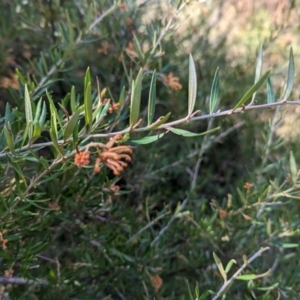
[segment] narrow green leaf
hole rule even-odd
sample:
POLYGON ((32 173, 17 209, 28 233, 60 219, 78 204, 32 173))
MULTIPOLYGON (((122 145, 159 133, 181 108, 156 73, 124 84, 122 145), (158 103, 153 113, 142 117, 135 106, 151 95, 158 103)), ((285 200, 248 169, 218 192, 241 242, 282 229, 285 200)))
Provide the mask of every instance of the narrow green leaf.
POLYGON ((152 123, 155 111, 155 107, 156 91, 156 70, 154 70, 151 81, 149 94, 148 107, 148 126, 152 123))
POLYGON ((10 105, 7 101, 5 109, 5 125, 8 126, 8 123, 11 123, 11 112, 10 105))
POLYGON ((79 128, 79 124, 78 122, 75 126, 75 127, 72 133, 72 144, 74 150, 78 142, 78 136, 79 128))
POLYGON ((237 277, 237 279, 242 280, 243 280, 247 281, 256 279, 256 275, 254 274, 244 274, 246 275, 241 275, 237 277))
POLYGON ((23 181, 24 185, 27 187, 27 183, 21 168, 19 164, 13 161, 12 160, 10 157, 6 157, 6 158, 16 173, 17 174, 18 174, 23 181))
POLYGON ((39 119, 39 123, 42 130, 44 127, 45 122, 47 113, 47 110, 45 102, 43 102, 42 112, 40 117, 39 119))
POLYGON ((41 135, 41 130, 42 132, 40 124, 38 121, 34 121, 33 126, 34 128, 32 140, 33 141, 37 140, 41 135))
POLYGON ((206 290, 205 292, 201 294, 200 298, 197 299, 202 300, 203 300, 207 299, 210 295, 214 295, 215 293, 211 290, 206 290))
POLYGON ((13 155, 16 155, 14 144, 14 140, 12 132, 8 129, 6 125, 5 124, 3 129, 6 143, 6 145, 10 151, 13 155))
POLYGON ((297 165, 292 151, 290 151, 290 168, 291 176, 293 183, 296 183, 298 175, 297 165))
POLYGON ((211 89, 210 100, 210 114, 214 113, 216 109, 219 93, 219 68, 217 68, 215 73, 211 89))
POLYGON ((69 38, 72 44, 74 41, 74 31, 72 26, 72 22, 69 15, 68 10, 64 11, 66 12, 66 17, 67 21, 68 31, 69 38))
POLYGON ((291 46, 290 50, 289 59, 288 73, 287 82, 284 93, 283 100, 281 101, 283 101, 287 100, 291 93, 293 87, 295 71, 295 66, 294 61, 293 50, 291 46))
POLYGON ((242 106, 253 94, 253 93, 257 91, 270 74, 270 70, 269 70, 252 86, 238 102, 235 106, 232 111, 233 112, 238 108, 242 106))
POLYGON ((161 138, 166 134, 164 133, 159 133, 161 134, 150 136, 148 136, 143 138, 132 140, 130 140, 130 143, 139 144, 149 144, 154 142, 161 138))
POLYGON ((93 115, 92 106, 91 89, 91 83, 88 83, 87 87, 86 87, 84 99, 85 117, 85 123, 87 127, 88 132, 90 132, 92 125, 92 119, 93 115))
POLYGON ((40 59, 44 69, 44 73, 48 73, 49 69, 48 71, 48 68, 44 54, 41 52, 41 58, 40 59))
POLYGON ((139 61, 142 63, 143 63, 144 59, 144 54, 142 50, 141 49, 140 43, 139 43, 138 39, 134 33, 133 37, 134 49, 135 49, 138 56, 139 61))
POLYGON ((233 265, 234 264, 238 263, 235 261, 237 260, 231 259, 227 264, 225 270, 226 273, 228 273, 231 269, 233 265))
POLYGON ((33 123, 37 122, 39 120, 42 108, 42 99, 41 97, 37 105, 35 112, 34 120, 33 123))
POLYGON ((28 125, 31 121, 31 125, 28 129, 28 136, 30 142, 33 134, 33 115, 32 111, 31 102, 27 86, 27 84, 25 84, 25 91, 24 95, 25 105, 25 110, 26 122, 28 125))
POLYGON ((142 85, 142 81, 143 71, 141 68, 135 80, 132 81, 132 90, 130 106, 130 125, 131 127, 135 125, 138 121, 139 120, 140 106, 141 97, 142 85))
POLYGON ((63 137, 64 141, 67 141, 68 139, 72 134, 75 128, 78 123, 79 116, 80 112, 78 109, 71 117, 66 126, 64 132, 63 137))
POLYGON ((26 81, 26 80, 22 73, 17 69, 15 70, 20 82, 24 85, 25 85, 26 81))
POLYGON ((227 280, 227 275, 224 269, 221 261, 217 255, 215 255, 217 254, 213 252, 213 256, 216 264, 224 280, 225 283, 227 280))
POLYGON ((273 87, 271 82, 270 75, 267 79, 267 103, 270 104, 271 104, 275 102, 275 95, 273 87))
POLYGON ((86 89, 89 83, 90 85, 91 81, 91 78, 90 69, 88 66, 85 76, 84 81, 84 85, 85 91, 86 89))
POLYGON ((202 136, 208 134, 209 134, 216 131, 220 129, 220 127, 217 127, 213 129, 200 133, 194 133, 186 130, 170 127, 169 130, 174 133, 181 136, 187 137, 191 137, 202 136))
POLYGON ((122 109, 125 103, 125 99, 126 93, 125 87, 124 85, 121 91, 119 99, 120 107, 122 109))
POLYGON ((159 118, 158 119, 157 121, 153 123, 149 126, 148 125, 147 129, 152 130, 153 130, 157 128, 161 125, 167 122, 167 121, 171 115, 171 113, 170 111, 167 115, 159 118))
POLYGON ((286 248, 284 249, 297 248, 299 247, 299 244, 295 243, 282 243, 281 247, 286 248))
POLYGON ((189 298, 191 300, 195 299, 194 298, 194 296, 193 296, 189 282, 186 278, 185 281, 187 286, 189 298))
POLYGON ((54 147, 56 149, 59 154, 63 156, 62 148, 58 143, 57 137, 55 135, 51 129, 50 133, 50 137, 54 147))
MULTIPOLYGON (((261 75, 262 65, 262 58, 263 52, 262 45, 260 45, 258 53, 256 65, 255 78, 254 83, 257 83, 261 75)), ((254 92, 252 96, 251 105, 254 102, 256 94, 256 92, 254 92)))
POLYGON ((195 66, 193 58, 191 54, 190 53, 189 60, 189 76, 188 95, 188 116, 190 116, 193 112, 195 104, 197 92, 197 79, 195 66))
POLYGON ((279 285, 278 281, 277 283, 273 284, 272 286, 262 287, 256 287, 257 290, 264 291, 269 291, 274 289, 278 287, 279 285))
POLYGON ((57 116, 58 114, 55 106, 51 97, 47 91, 46 92, 46 93, 48 100, 50 104, 50 111, 51 115, 50 124, 51 122, 50 130, 50 134, 52 134, 52 135, 51 139, 57 141, 58 137, 57 128, 57 116))
POLYGON ((75 86, 72 86, 71 90, 71 94, 70 98, 71 96, 70 102, 72 114, 74 114, 76 111, 77 105, 76 101, 75 86))
POLYGON ((96 120, 98 126, 102 121, 106 115, 110 105, 110 100, 108 100, 104 107, 101 111, 96 117, 96 120))

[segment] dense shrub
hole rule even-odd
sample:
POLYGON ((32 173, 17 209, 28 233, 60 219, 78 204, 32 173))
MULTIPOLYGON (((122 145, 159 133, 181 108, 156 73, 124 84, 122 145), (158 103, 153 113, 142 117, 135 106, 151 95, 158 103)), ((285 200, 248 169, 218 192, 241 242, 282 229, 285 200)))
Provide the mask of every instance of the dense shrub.
POLYGON ((63 0, 35 1, 5 0, 0 3, 1 34, 0 69, 0 220, 1 295, 3 299, 281 299, 298 299, 299 290, 298 231, 299 190, 297 126, 296 91, 298 83, 294 63, 299 49, 286 47, 294 38, 285 33, 300 30, 292 25, 299 13, 295 1, 275 7, 268 2, 257 7, 257 14, 251 14, 248 5, 242 8, 233 1, 219 1, 204 3, 197 1, 74 1, 63 0), (237 35, 224 16, 232 17, 236 8, 239 31, 237 35), (275 9, 275 21, 270 17, 275 9), (269 72, 266 64, 274 68, 269 72))

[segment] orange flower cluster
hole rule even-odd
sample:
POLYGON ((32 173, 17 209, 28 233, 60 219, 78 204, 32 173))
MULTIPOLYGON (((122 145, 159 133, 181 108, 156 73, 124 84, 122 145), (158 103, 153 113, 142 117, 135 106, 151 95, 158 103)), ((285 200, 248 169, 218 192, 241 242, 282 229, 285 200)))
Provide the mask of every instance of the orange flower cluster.
POLYGON ((244 188, 248 191, 254 186, 254 184, 247 182, 244 184, 244 188))
POLYGON ((161 277, 158 275, 153 275, 155 276, 150 276, 150 280, 153 287, 156 293, 157 291, 158 293, 158 291, 161 287, 163 285, 163 281, 161 277))
POLYGON ((114 175, 119 176, 124 170, 128 165, 131 160, 132 151, 131 147, 124 145, 113 147, 116 141, 122 139, 122 135, 119 134, 114 137, 105 145, 98 143, 90 143, 87 147, 85 151, 78 152, 75 156, 74 162, 78 167, 85 166, 90 164, 90 153, 88 150, 90 147, 94 147, 102 151, 98 151, 99 155, 95 163, 94 170, 95 174, 100 172, 100 164, 102 163, 104 164, 113 171, 114 175))
POLYGON ((90 164, 90 152, 86 150, 87 151, 84 151, 76 153, 74 161, 77 166, 82 167, 80 166, 85 166, 90 164))
POLYGON ((174 75, 171 71, 167 76, 163 76, 162 79, 161 79, 164 84, 168 86, 172 89, 176 91, 182 89, 182 85, 181 85, 179 77, 175 76, 174 75))
POLYGON ((131 160, 132 149, 128 146, 123 145, 108 149, 103 149, 96 161, 95 167, 94 169, 95 173, 99 172, 100 170, 99 164, 102 162, 103 163, 109 168, 111 169, 116 176, 120 175, 127 166, 127 162, 130 162, 131 160), (122 161, 125 160, 126 162, 122 161))

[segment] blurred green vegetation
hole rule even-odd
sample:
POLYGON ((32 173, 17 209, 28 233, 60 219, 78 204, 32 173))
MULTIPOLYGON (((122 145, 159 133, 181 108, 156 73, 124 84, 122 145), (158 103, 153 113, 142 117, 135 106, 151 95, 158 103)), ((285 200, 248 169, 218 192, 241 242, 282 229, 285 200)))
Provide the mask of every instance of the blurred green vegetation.
MULTIPOLYGON (((103 97, 117 104, 125 87, 124 105, 106 115, 94 134, 109 134, 128 128, 131 83, 142 67, 144 73, 140 115, 146 127, 149 89, 153 70, 157 72, 155 120, 171 111, 169 122, 185 117, 188 109, 189 53, 194 57, 198 83, 196 109, 203 115, 209 114, 209 99, 215 71, 219 66, 220 76, 219 110, 232 109, 254 82, 258 47, 263 44, 263 73, 272 67, 271 78, 277 100, 282 96, 287 79, 290 45, 294 50, 295 63, 299 55, 299 29, 296 24, 300 13, 298 1, 282 1, 277 4, 267 0, 252 5, 239 1, 158 1, 44 0, 38 1, 2 0, 0 4, 0 108, 1 114, 0 155, 0 298, 9 299, 216 299, 224 283, 221 264, 213 257, 215 252, 225 267, 231 259, 236 260, 226 277, 229 281, 246 261, 263 247, 269 247, 243 270, 242 274, 257 274, 256 278, 235 279, 223 299, 298 299, 300 291, 299 228, 300 195, 298 173, 299 123, 296 106, 261 109, 185 123, 178 127, 197 133, 220 126, 220 130, 202 137, 186 138, 169 132, 152 144, 138 146, 129 139, 128 144, 133 146, 132 161, 121 176, 117 177, 107 168, 101 168, 101 173, 93 174, 93 164, 79 169, 74 163, 75 147, 83 147, 85 140, 64 144, 65 160, 59 157, 58 147, 54 147, 49 99, 50 95, 63 123, 73 114, 70 92, 74 85, 78 107, 86 100, 84 80, 90 70, 92 86, 92 98, 96 103, 99 89, 103 97), (26 124, 25 84, 29 91, 33 112, 37 111, 38 102, 48 103, 45 127, 34 142, 39 148, 30 147, 22 140, 30 125, 26 124), (13 138, 17 147, 27 146, 15 155, 8 144, 4 127, 13 138)), ((256 104, 267 103, 265 85, 256 95, 256 104)), ((297 100, 299 81, 296 75, 293 91, 288 100, 297 100)), ((108 138, 94 136, 89 142, 108 143, 108 138)), ((149 134, 141 131, 130 136, 133 140, 149 134)), ((76 130, 85 130, 86 126, 82 117, 76 130)))

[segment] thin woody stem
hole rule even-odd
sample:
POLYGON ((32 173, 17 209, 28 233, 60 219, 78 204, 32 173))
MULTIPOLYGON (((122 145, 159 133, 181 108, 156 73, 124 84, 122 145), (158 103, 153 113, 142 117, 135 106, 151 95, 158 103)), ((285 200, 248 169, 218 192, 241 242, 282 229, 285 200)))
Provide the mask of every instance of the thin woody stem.
MULTIPOLYGON (((189 119, 185 117, 181 119, 160 125, 160 126, 154 129, 149 129, 149 127, 144 127, 132 129, 128 128, 124 130, 115 132, 108 133, 94 134, 85 134, 79 137, 79 139, 83 139, 90 138, 88 139, 97 138, 108 138, 113 137, 117 135, 122 135, 128 133, 140 132, 144 132, 156 130, 167 130, 171 127, 189 122, 198 121, 234 114, 244 113, 244 112, 252 110, 263 109, 269 108, 270 109, 278 106, 289 105, 300 105, 300 100, 293 101, 281 101, 273 103, 267 104, 262 104, 243 107, 239 108, 234 111, 230 109, 224 111, 220 111, 212 114, 208 114, 199 116, 195 116, 189 119)), ((29 149, 34 149, 43 147, 52 146, 54 142, 44 142, 46 143, 41 143, 30 145, 29 144, 25 146, 15 149, 16 153, 29 149)), ((71 137, 68 141, 60 140, 57 141, 59 145, 62 145, 73 140, 71 137)), ((10 152, 2 151, 0 154, 0 158, 11 154, 10 152)))

